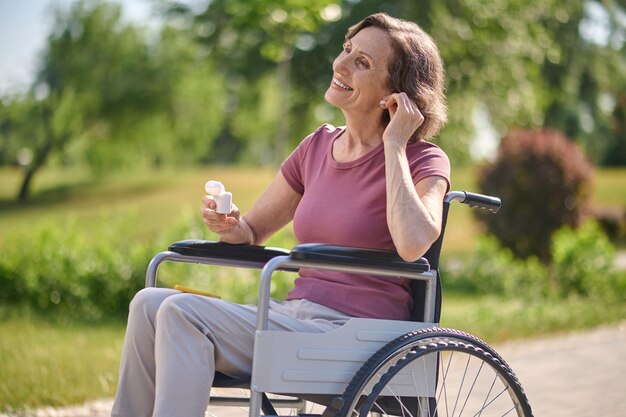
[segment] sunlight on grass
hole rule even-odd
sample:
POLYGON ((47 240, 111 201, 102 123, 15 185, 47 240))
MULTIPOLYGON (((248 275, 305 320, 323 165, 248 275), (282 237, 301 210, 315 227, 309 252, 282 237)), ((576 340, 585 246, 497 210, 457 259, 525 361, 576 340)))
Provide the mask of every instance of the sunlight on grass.
POLYGON ((128 213, 135 214, 141 219, 133 233, 140 237, 153 235, 168 227, 179 217, 197 215, 204 192, 204 183, 209 179, 219 179, 233 192, 235 203, 244 211, 248 210, 272 178, 274 171, 269 169, 214 168, 207 169, 149 172, 112 176, 106 180, 81 183, 75 178, 85 173, 49 171, 43 172, 30 201, 22 205, 14 202, 9 183, 14 183, 19 179, 7 169, 0 170, 3 186, 0 190, 0 223, 0 245, 2 244, 2 237, 15 232, 28 231, 46 222, 55 221, 62 225, 70 217, 86 228, 105 217, 128 213), (49 178, 53 178, 58 182, 55 187, 49 178))
POLYGON ((626 206, 626 168, 604 168, 596 171, 594 183, 594 192, 593 203, 600 205, 617 206, 622 207, 626 206))
POLYGON ((26 313, 21 309, 15 311, 2 308, 3 316, 0 320, 0 398, 0 411, 17 410, 45 405, 57 406, 80 403, 99 398, 108 398, 113 395, 116 385, 124 328, 121 323, 88 325, 84 324, 55 323, 40 317, 26 313))
POLYGON ((441 326, 459 329, 473 334, 491 343, 503 342, 509 340, 526 338, 575 330, 591 328, 601 323, 606 324, 619 322, 626 317, 626 305, 618 303, 603 303, 581 298, 528 300, 520 298, 516 299, 508 299, 491 296, 475 296, 452 294, 445 294, 443 304, 441 326))

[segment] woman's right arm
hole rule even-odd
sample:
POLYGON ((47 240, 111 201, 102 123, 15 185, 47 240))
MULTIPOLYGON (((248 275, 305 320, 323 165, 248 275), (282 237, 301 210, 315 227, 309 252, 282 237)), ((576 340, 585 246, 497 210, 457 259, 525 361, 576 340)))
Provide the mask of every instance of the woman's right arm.
POLYGON ((233 211, 228 215, 215 212, 215 202, 208 196, 204 196, 201 209, 203 220, 210 230, 219 235, 219 241, 230 243, 261 244, 273 234, 292 220, 297 206, 301 197, 287 182, 280 170, 270 184, 253 206, 248 213, 241 217, 238 208, 233 205, 233 211))

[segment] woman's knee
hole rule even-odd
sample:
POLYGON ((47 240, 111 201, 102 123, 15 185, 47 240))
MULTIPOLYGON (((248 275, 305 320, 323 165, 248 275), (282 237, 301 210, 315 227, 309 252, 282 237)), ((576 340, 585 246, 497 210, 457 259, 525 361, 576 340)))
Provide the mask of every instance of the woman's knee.
POLYGON ((156 320, 164 325, 171 324, 179 325, 185 323, 189 324, 205 332, 212 332, 212 328, 220 323, 215 323, 221 321, 227 313, 224 309, 226 303, 222 300, 184 293, 178 293, 164 300, 156 313, 156 320))
POLYGON ((168 297, 178 292, 176 291, 163 288, 148 287, 137 292, 131 301, 129 307, 131 315, 138 314, 145 315, 153 320, 156 314, 164 300, 168 297))

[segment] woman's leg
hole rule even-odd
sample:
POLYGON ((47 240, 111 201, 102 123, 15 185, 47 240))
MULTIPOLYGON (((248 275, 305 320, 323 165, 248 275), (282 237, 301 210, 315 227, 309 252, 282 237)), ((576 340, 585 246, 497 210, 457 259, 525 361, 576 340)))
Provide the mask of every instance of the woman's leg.
MULTIPOLYGON (((179 294, 166 298, 157 312, 157 325, 155 345, 155 354, 157 366, 156 379, 156 397, 153 417, 202 417, 208 404, 210 390, 216 370, 231 376, 250 375, 252 368, 253 345, 256 328, 256 306, 245 306, 217 299, 190 294, 179 294)), ((292 310, 303 310, 296 308, 289 309, 282 305, 270 311, 268 327, 273 330, 316 332, 330 331, 349 318, 322 306, 313 309, 322 314, 318 321, 301 317, 295 318, 292 310)), ((298 299, 297 304, 304 304, 308 314, 313 303, 298 299)))
POLYGON ((128 322, 121 360, 118 387, 112 411, 112 416, 129 417, 147 417, 152 416, 155 393, 155 371, 154 346, 157 310, 167 297, 180 292, 162 288, 145 288, 137 293, 130 304, 128 322))
MULTIPOLYGON (((191 417, 204 415, 215 370, 233 376, 250 375, 252 366, 254 335, 256 328, 256 306, 244 306, 216 299, 159 288, 148 288, 139 292, 131 303, 127 330, 122 357, 118 389, 111 415, 120 417, 177 416, 191 417)), ((328 331, 342 324, 348 317, 329 309, 304 300, 294 300, 281 305, 275 302, 269 316, 269 329, 289 331, 318 332, 328 331)))

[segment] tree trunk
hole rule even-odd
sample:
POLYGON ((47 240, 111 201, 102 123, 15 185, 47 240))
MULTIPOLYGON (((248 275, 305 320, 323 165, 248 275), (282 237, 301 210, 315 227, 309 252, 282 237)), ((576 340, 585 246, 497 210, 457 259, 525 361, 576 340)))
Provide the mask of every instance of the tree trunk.
MULTIPOLYGON (((21 203, 27 201, 30 195, 30 187, 35 174, 44 164, 46 161, 55 144, 55 137, 51 125, 51 111, 49 107, 43 104, 42 113, 42 121, 44 130, 45 140, 43 147, 35 152, 35 156, 31 164, 25 168, 25 172, 17 199, 21 203)), ((62 144, 65 139, 58 141, 62 144)))
POLYGON ((48 156, 53 147, 53 139, 49 138, 43 148, 39 150, 31 165, 25 168, 25 172, 20 189, 18 196, 18 201, 22 203, 27 201, 30 195, 30 188, 32 180, 36 172, 42 167, 48 156))

